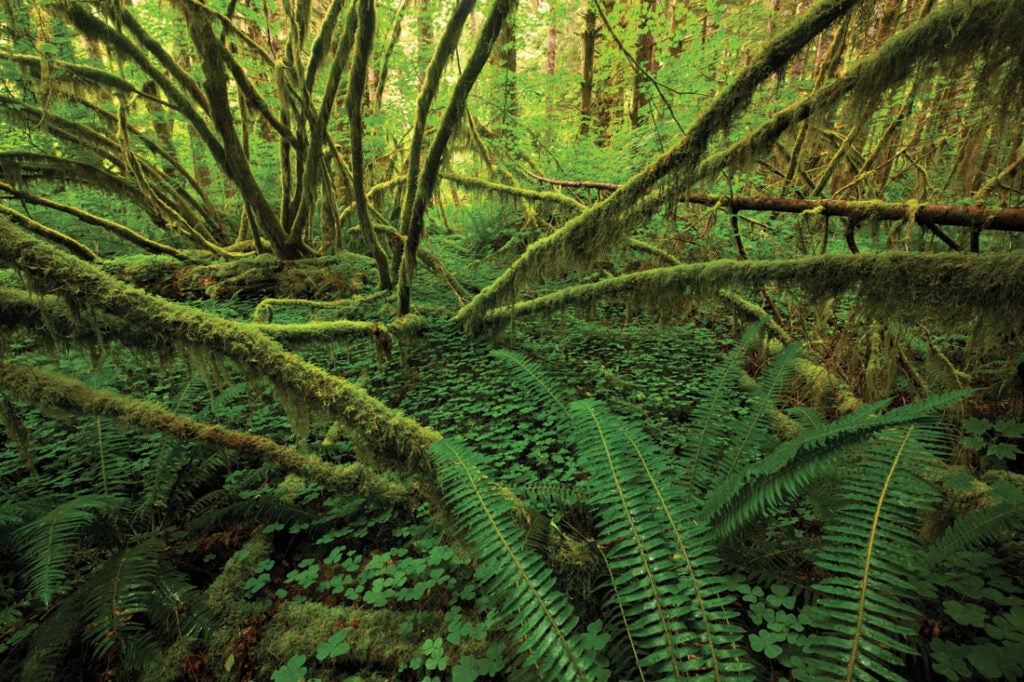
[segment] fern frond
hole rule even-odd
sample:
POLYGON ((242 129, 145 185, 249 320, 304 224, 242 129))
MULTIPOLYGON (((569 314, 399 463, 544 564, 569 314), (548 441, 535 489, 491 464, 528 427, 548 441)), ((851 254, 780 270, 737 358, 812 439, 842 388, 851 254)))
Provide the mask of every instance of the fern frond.
POLYGON ((45 614, 38 626, 32 633, 21 666, 21 679, 27 681, 48 680, 60 680, 67 671, 68 651, 80 629, 80 617, 82 601, 82 594, 76 590, 55 602, 52 610, 45 614))
POLYGON ((80 538, 91 523, 101 514, 114 512, 125 504, 119 496, 95 494, 77 497, 65 501, 16 531, 14 535, 26 564, 26 573, 32 594, 40 599, 48 606, 56 596, 64 592, 68 564, 80 538))
POLYGON ((760 460, 776 440, 771 436, 768 425, 771 416, 791 383, 796 371, 796 362, 801 346, 797 343, 787 345, 773 360, 760 377, 753 397, 744 416, 734 420, 728 441, 716 458, 704 458, 705 480, 714 481, 708 501, 711 506, 715 506, 719 497, 726 496, 742 485, 742 476, 750 465, 760 460))
POLYGON ((937 465, 936 446, 942 439, 941 432, 922 425, 913 424, 887 430, 856 451, 857 462, 851 467, 844 486, 845 500, 814 561, 830 576, 812 587, 822 597, 801 614, 801 619, 822 631, 809 637, 805 672, 815 679, 868 679, 899 680, 905 657, 917 652, 905 642, 916 634, 918 615, 911 601, 928 587, 920 566, 922 543, 914 529, 920 525, 922 512, 941 498, 935 485, 921 476, 937 465))
POLYGON ((523 659, 521 663, 538 679, 579 680, 606 680, 610 672, 597 661, 597 654, 574 629, 579 621, 565 595, 555 588, 555 578, 540 556, 526 548, 525 532, 514 517, 515 510, 510 495, 481 470, 478 463, 482 458, 460 439, 445 439, 433 445, 431 451, 448 506, 456 518, 464 539, 475 551, 483 578, 485 591, 494 595, 497 609, 517 633, 517 648, 523 659))
POLYGON ((955 553, 969 550, 995 537, 1009 528, 1020 525, 1024 520, 1024 494, 1013 484, 995 484, 992 490, 1003 499, 994 504, 976 509, 956 519, 929 548, 924 558, 924 564, 931 566, 936 566, 955 553))
MULTIPOLYGON (((889 405, 887 400, 863 406, 835 421, 802 433, 795 438, 782 443, 766 458, 750 466, 745 475, 747 483, 741 487, 712 493, 703 514, 720 537, 730 534, 752 519, 764 515, 767 510, 779 506, 784 500, 793 498, 812 485, 821 476, 834 469, 837 461, 847 456, 851 448, 890 428, 915 424, 921 427, 925 420, 931 420, 939 410, 954 406, 965 398, 970 392, 963 391, 933 396, 883 413, 881 409, 889 405)), ((942 435, 942 431, 932 431, 936 435, 942 435)))
POLYGON ((506 363, 512 371, 512 377, 519 387, 527 393, 536 397, 541 405, 553 407, 561 430, 571 428, 572 418, 560 391, 556 388, 554 383, 539 364, 530 360, 520 353, 504 349, 491 350, 492 356, 506 363))
POLYGON ((696 505, 683 499, 683 491, 670 483, 674 480, 667 462, 642 433, 595 401, 580 401, 569 405, 581 432, 577 446, 589 476, 587 498, 598 510, 601 544, 612 577, 612 585, 639 668, 653 676, 678 678, 695 674, 715 680, 747 673, 752 665, 744 661, 737 645, 743 633, 727 622, 739 614, 730 607, 736 596, 731 593, 729 580, 722 578, 704 526, 695 524, 696 505))
POLYGON ((766 322, 762 321, 751 326, 736 346, 726 356, 714 379, 709 383, 706 390, 698 392, 692 417, 696 426, 687 444, 688 459, 683 476, 687 499, 699 498, 707 486, 716 481, 715 455, 731 445, 737 419, 731 411, 739 404, 739 385, 745 361, 743 353, 763 331, 766 322))
POLYGON ((92 646, 94 655, 102 659, 116 646, 122 655, 130 654, 131 650, 150 643, 146 633, 146 618, 159 571, 158 542, 150 541, 119 551, 103 564, 80 589, 86 594, 83 605, 82 619, 85 624, 84 639, 92 646))

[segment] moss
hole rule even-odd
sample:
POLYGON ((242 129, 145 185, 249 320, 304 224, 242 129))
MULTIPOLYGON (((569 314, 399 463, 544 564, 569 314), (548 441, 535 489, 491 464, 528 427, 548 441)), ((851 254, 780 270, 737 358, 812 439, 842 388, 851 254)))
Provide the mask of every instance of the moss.
POLYGON ((92 389, 70 378, 11 362, 3 362, 0 366, 0 374, 6 394, 45 410, 57 410, 111 417, 130 428, 165 433, 185 441, 203 441, 260 457, 299 474, 313 479, 330 488, 392 500, 399 504, 407 503, 411 495, 409 489, 386 476, 375 475, 360 464, 352 463, 340 465, 327 462, 314 455, 301 453, 261 436, 229 430, 217 425, 201 423, 175 414, 156 404, 124 397, 107 391, 92 389))
POLYGON ((241 549, 228 559, 220 573, 203 593, 206 606, 218 620, 221 626, 209 633, 206 649, 207 669, 215 673, 219 679, 236 680, 238 675, 231 672, 233 666, 228 660, 235 662, 235 651, 245 651, 245 645, 240 643, 240 639, 253 624, 259 622, 268 604, 239 599, 239 595, 244 594, 246 581, 256 574, 256 566, 262 561, 271 557, 272 548, 269 537, 259 533, 245 543, 241 549))
POLYGON ((296 653, 303 653, 313 660, 318 643, 325 642, 338 630, 348 630, 346 642, 350 644, 350 652, 333 660, 338 664, 396 669, 419 654, 424 640, 428 638, 443 638, 448 632, 440 612, 403 612, 342 606, 327 606, 322 603, 285 601, 278 606, 273 616, 261 630, 262 634, 253 652, 259 665, 261 678, 268 678, 271 673, 296 653))
POLYGON ((611 297, 624 297, 652 310, 670 310, 681 299, 713 300, 720 290, 753 291, 770 284, 804 294, 814 302, 847 293, 856 294, 863 316, 879 320, 928 321, 946 329, 970 328, 982 342, 996 342, 1019 334, 1024 326, 1024 309, 1018 304, 1024 295, 1024 258, 1016 253, 983 255, 885 252, 877 254, 826 255, 786 260, 745 261, 723 260, 654 269, 567 288, 508 308, 492 310, 483 318, 486 325, 502 324, 515 317, 553 311, 571 305, 585 305, 611 297))
POLYGON ((118 318, 139 334, 174 339, 181 344, 232 360, 239 366, 261 375, 309 407, 341 422, 358 447, 377 466, 416 472, 427 489, 432 490, 435 484, 426 449, 441 436, 371 397, 363 388, 335 376, 287 351, 278 343, 248 323, 238 323, 150 296, 139 290, 128 286, 24 233, 0 217, 0 261, 21 270, 35 290, 62 295, 67 303, 118 318))
POLYGON ((725 90, 702 112, 677 145, 636 174, 607 198, 569 221, 557 231, 534 243, 504 273, 459 311, 455 318, 470 330, 480 330, 486 323, 486 315, 511 302, 517 284, 533 281, 543 276, 582 270, 606 253, 624 242, 636 226, 644 223, 669 196, 677 196, 686 185, 674 186, 670 192, 656 194, 656 200, 644 200, 658 182, 681 173, 687 177, 696 169, 714 135, 725 130, 750 102, 754 92, 762 82, 783 67, 792 56, 835 20, 856 5, 856 0, 830 0, 816 5, 784 31, 778 33, 725 90))
MULTIPOLYGON (((357 254, 343 254, 307 260, 283 261, 269 254, 254 255, 218 262, 204 261, 186 265, 166 256, 137 256, 112 259, 102 264, 104 271, 155 294, 175 300, 205 298, 259 297, 268 296, 290 300, 295 297, 326 299, 350 295, 361 290, 369 278, 367 270, 373 261, 357 254)), ((187 255, 196 260, 195 252, 187 255)))

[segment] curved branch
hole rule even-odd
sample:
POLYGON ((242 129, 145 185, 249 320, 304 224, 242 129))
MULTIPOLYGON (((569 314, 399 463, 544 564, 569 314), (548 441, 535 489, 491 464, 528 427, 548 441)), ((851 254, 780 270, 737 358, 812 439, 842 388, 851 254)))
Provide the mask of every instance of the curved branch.
POLYGON ((48 246, 0 216, 0 262, 24 272, 37 291, 57 294, 82 306, 120 318, 127 325, 147 334, 149 349, 165 338, 195 349, 225 357, 265 377, 296 400, 307 401, 310 409, 323 411, 332 418, 340 420, 364 451, 382 467, 394 467, 416 473, 429 488, 434 480, 426 449, 441 436, 373 398, 361 387, 329 373, 289 352, 251 324, 230 321, 206 312, 150 296, 48 246))
POLYGON ((256 456, 321 483, 330 489, 349 491, 360 494, 382 494, 394 501, 407 501, 413 496, 411 490, 395 482, 378 476, 359 463, 335 464, 325 461, 314 454, 301 454, 293 448, 281 445, 268 438, 197 421, 177 414, 156 403, 134 399, 110 391, 94 389, 72 378, 14 362, 0 362, 0 383, 6 392, 20 401, 45 410, 54 410, 112 418, 128 428, 163 433, 185 442, 198 441, 256 456))
POLYGON ((60 232, 46 226, 0 203, 0 214, 21 225, 26 229, 40 237, 65 248, 78 257, 91 262, 97 261, 100 257, 78 241, 60 232))
POLYGON ((572 305, 588 305, 609 297, 624 296, 652 309, 676 308, 676 298, 713 299, 724 289, 737 291, 756 290, 770 284, 803 291, 817 300, 854 292, 869 316, 914 321, 928 318, 948 327, 961 324, 978 326, 991 333, 1018 333, 1024 326, 1024 308, 1018 304, 1024 297, 1024 257, 1015 253, 978 256, 953 252, 932 255, 895 252, 873 254, 810 256, 796 259, 740 261, 727 259, 646 270, 572 287, 511 306, 489 311, 484 322, 488 325, 502 324, 516 317, 553 311, 572 305))
MULTIPOLYGON (((436 187, 442 159, 450 140, 463 116, 467 99, 496 42, 507 17, 515 7, 517 0, 496 0, 482 28, 476 46, 456 84, 422 168, 416 180, 415 196, 407 212, 403 204, 403 233, 406 237, 400 267, 399 290, 399 315, 409 313, 412 280, 414 275, 418 245, 423 232, 425 211, 436 187), (406 220, 409 230, 405 232, 406 220)), ((413 177, 417 171, 410 166, 409 177, 413 177)), ((473 3, 460 2, 459 5, 473 3)))
MULTIPOLYGON (((169 255, 180 260, 188 260, 187 256, 175 248, 149 239, 120 224, 92 214, 78 208, 23 191, 5 182, 0 181, 0 190, 22 201, 57 210, 72 216, 85 223, 97 226, 151 253, 169 255)), ((86 260, 96 260, 95 254, 86 260)))

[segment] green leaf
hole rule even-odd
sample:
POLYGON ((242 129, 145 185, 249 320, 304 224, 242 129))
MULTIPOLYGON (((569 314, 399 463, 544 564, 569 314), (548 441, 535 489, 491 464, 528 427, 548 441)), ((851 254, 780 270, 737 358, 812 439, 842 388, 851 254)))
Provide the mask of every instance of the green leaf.
POLYGON ((341 630, 336 632, 325 642, 318 644, 316 656, 318 661, 322 661, 328 658, 332 658, 346 654, 350 650, 351 646, 346 640, 349 630, 341 630))
POLYGON ((944 612, 951 617, 957 624, 978 627, 983 627, 985 623, 987 616, 986 610, 978 604, 968 603, 952 600, 943 601, 944 612))
POLYGON ((303 655, 294 655, 289 659, 285 665, 279 668, 273 673, 271 678, 273 682, 302 682, 307 672, 305 664, 307 657, 303 655))

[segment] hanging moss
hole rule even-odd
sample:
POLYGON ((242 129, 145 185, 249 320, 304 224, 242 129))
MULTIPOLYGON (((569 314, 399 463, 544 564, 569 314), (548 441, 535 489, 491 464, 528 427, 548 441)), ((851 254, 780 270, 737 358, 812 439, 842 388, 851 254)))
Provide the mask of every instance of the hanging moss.
POLYGON ((814 301, 854 292, 866 317, 910 321, 930 321, 950 330, 966 326, 990 340, 1019 335, 1024 327, 1024 309, 1018 302, 1024 299, 1024 257, 1018 254, 967 255, 958 253, 928 254, 889 252, 874 254, 812 256, 797 259, 752 261, 721 260, 648 270, 573 287, 489 313, 484 320, 487 325, 503 324, 515 317, 560 309, 568 305, 587 305, 612 297, 624 297, 653 311, 671 311, 681 298, 714 299, 721 289, 752 292, 770 284, 805 294, 814 301))
POLYGON ((654 204, 640 202, 659 181, 684 169, 688 171, 696 168, 714 135, 727 129, 733 120, 746 108, 758 86, 767 78, 781 69, 794 55, 823 30, 857 4, 857 0, 829 0, 815 5, 791 26, 774 37, 761 52, 697 119, 678 144, 631 178, 610 196, 574 218, 553 234, 536 242, 496 280, 459 311, 456 318, 471 330, 483 321, 486 312, 512 301, 517 283, 531 282, 542 276, 564 271, 581 270, 622 242, 636 226, 642 224, 661 204, 664 198, 654 204))
MULTIPOLYGON (((996 53, 1016 44, 1024 26, 1018 0, 963 0, 949 3, 890 39, 877 53, 857 63, 847 73, 800 102, 786 108, 748 136, 722 152, 700 161, 712 132, 727 127, 743 107, 768 67, 773 72, 786 62, 784 55, 809 31, 819 31, 821 17, 808 15, 790 31, 774 39, 763 54, 719 97, 676 146, 615 191, 610 197, 573 219, 555 233, 535 243, 497 279, 460 310, 456 318, 471 330, 481 327, 488 312, 514 301, 516 287, 556 273, 583 269, 616 246, 637 226, 643 224, 668 201, 673 201, 699 180, 710 177, 726 167, 738 168, 768 152, 786 129, 816 112, 828 110, 849 94, 864 100, 909 78, 915 68, 932 68, 939 63, 947 68, 960 68, 965 58, 979 51, 996 53)), ((841 11, 848 8, 818 6, 822 12, 841 11)))

